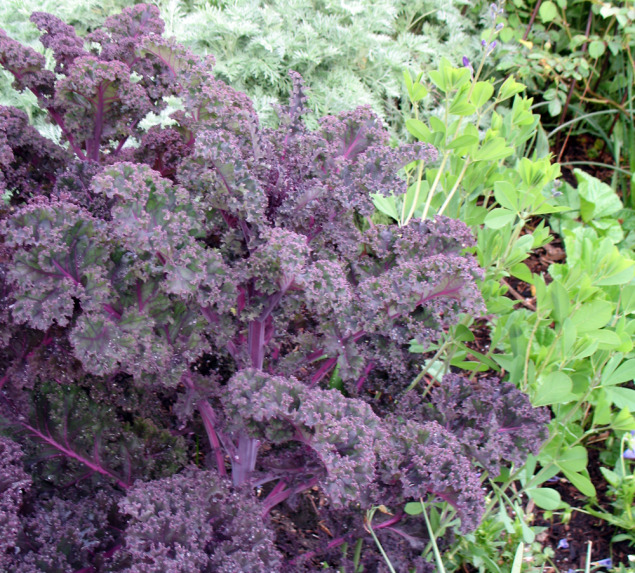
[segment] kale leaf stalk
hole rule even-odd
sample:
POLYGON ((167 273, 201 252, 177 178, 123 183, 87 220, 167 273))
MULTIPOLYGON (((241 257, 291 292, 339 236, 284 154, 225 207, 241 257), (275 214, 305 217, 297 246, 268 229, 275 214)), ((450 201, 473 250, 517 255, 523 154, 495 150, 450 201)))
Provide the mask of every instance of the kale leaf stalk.
MULTIPOLYGON (((198 401, 197 406, 200 414, 215 457, 219 475, 226 477, 227 473, 225 466, 225 460, 216 426, 217 425, 216 416, 212 407, 207 399, 203 398, 198 401)), ((187 390, 196 391, 196 387, 192 378, 191 374, 188 369, 182 376, 182 381, 187 390)))
POLYGON ((59 452, 58 455, 62 455, 74 460, 87 467, 91 473, 97 473, 113 480, 117 485, 126 490, 132 487, 130 483, 124 481, 102 465, 97 454, 99 449, 95 443, 95 457, 92 459, 78 452, 70 445, 66 426, 64 429, 64 444, 56 440, 48 429, 44 431, 23 421, 18 421, 19 425, 41 441, 59 452))
MULTIPOLYGON (((284 276, 281 282, 280 290, 269 296, 264 309, 259 316, 248 323, 248 352, 251 362, 251 366, 257 370, 262 371, 264 366, 265 350, 267 343, 267 327, 271 321, 271 315, 282 299, 285 294, 293 285, 294 277, 284 276)), ((239 437, 235 453, 232 457, 232 474, 234 485, 238 486, 248 481, 255 467, 260 440, 250 437, 242 432, 239 437)), ((290 491, 278 501, 274 502, 265 513, 272 507, 290 495, 290 491)))
POLYGON ((95 120, 94 131, 92 139, 86 142, 88 154, 93 161, 98 161, 104 123, 104 118, 105 106, 104 95, 108 85, 107 83, 105 87, 104 85, 99 85, 96 96, 97 98, 95 109, 95 120))

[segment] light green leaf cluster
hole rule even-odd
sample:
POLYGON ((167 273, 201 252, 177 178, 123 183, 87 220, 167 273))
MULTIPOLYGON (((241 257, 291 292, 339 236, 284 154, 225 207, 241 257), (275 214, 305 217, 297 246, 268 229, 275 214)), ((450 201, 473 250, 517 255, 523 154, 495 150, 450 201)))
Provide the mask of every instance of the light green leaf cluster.
POLYGON ((254 97, 256 108, 265 120, 273 120, 267 107, 272 98, 284 102, 289 88, 288 70, 295 70, 303 76, 309 88, 309 106, 318 117, 362 105, 369 105, 383 118, 391 123, 400 122, 400 112, 395 103, 404 96, 401 73, 404 68, 426 69, 444 55, 458 61, 463 54, 473 55, 478 49, 478 34, 473 20, 461 13, 467 2, 443 2, 439 0, 380 0, 372 3, 338 0, 315 2, 311 0, 275 0, 267 3, 253 0, 235 0, 220 6, 210 6, 193 10, 178 21, 173 33, 197 52, 212 54, 216 59, 216 73, 230 84, 254 97))
MULTIPOLYGON (((378 115, 398 130, 402 124, 401 103, 406 101, 402 78, 403 68, 429 70, 443 55, 456 62, 464 55, 473 58, 479 51, 478 10, 465 0, 448 3, 442 0, 378 0, 371 3, 349 0, 276 0, 265 2, 258 0, 236 0, 220 3, 159 0, 158 4, 166 24, 166 33, 175 35, 179 41, 201 55, 212 54, 216 60, 215 74, 234 87, 250 95, 263 121, 274 122, 275 118, 270 106, 272 102, 286 103, 290 86, 288 70, 298 71, 308 86, 309 106, 318 117, 363 105, 370 105, 378 115)), ((88 31, 108 16, 133 3, 129 0, 109 0, 105 2, 69 0, 8 0, 0 5, 0 26, 11 36, 40 50, 37 31, 28 19, 33 10, 48 11, 79 28, 79 33, 88 31)), ((34 116, 36 106, 34 97, 16 94, 10 87, 11 79, 3 74, 0 78, 0 104, 16 105, 34 116)))

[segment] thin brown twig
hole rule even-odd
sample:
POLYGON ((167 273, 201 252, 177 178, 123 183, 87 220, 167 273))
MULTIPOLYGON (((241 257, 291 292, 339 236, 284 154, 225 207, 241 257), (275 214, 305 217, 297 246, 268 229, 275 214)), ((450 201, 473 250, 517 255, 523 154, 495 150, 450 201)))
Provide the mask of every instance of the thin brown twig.
MULTIPOLYGON (((564 107, 558 125, 562 125, 563 124, 569 109, 570 104, 577 82, 573 77, 564 107)), ((593 21, 593 12, 590 8, 585 33, 586 40, 583 45, 581 50, 584 55, 588 49, 588 39, 590 34, 592 21, 593 21)), ((558 155, 557 162, 560 162, 572 131, 573 127, 571 127, 568 132, 565 141, 561 147, 558 155)), ((583 94, 583 97, 590 88, 590 81, 592 74, 589 74, 583 94)), ((558 148, 560 141, 560 134, 558 134, 556 145, 558 148)))
POLYGON ((526 41, 530 31, 533 26, 533 24, 537 15, 539 9, 542 2, 542 0, 538 0, 538 1, 535 6, 529 21, 522 39, 526 41))
POLYGON ((502 280, 508 288, 510 293, 516 299, 525 306, 531 310, 535 312, 536 308, 534 304, 521 295, 513 286, 511 286, 507 280, 503 278, 502 280))

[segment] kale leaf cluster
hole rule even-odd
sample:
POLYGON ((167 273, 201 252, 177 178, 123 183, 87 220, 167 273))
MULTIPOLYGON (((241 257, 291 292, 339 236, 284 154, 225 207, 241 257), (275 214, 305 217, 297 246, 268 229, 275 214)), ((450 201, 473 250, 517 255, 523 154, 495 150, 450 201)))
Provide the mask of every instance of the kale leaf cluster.
POLYGON ((485 501, 479 472, 497 473, 505 459, 519 463, 545 439, 545 419, 516 388, 488 379, 476 385, 456 375, 447 376, 429 400, 402 393, 419 369, 409 344, 433 342, 464 313, 478 315, 484 309, 475 281, 482 273, 466 250, 474 241, 465 224, 442 217, 401 227, 374 222, 371 193, 405 193, 401 168, 415 161, 435 161, 436 150, 422 144, 390 145, 387 131, 368 107, 321 119, 316 131, 303 124, 306 98, 300 76, 291 72, 294 87, 288 107, 277 109, 277 128, 261 128, 249 98, 212 76, 211 65, 162 35, 164 26, 155 7, 136 4, 83 38, 56 17, 38 12, 31 16, 56 64, 47 70, 44 57, 0 32, 0 64, 14 75, 16 90, 30 90, 61 134, 59 144, 41 136, 16 109, 0 107, 0 187, 5 201, 0 210, 0 379, 4 453, 0 458, 0 506, 4 531, 0 558, 7 571, 273 571, 302 566, 285 554, 272 527, 271 514, 293 510, 309 492, 320 497, 315 519, 348 525, 336 541, 324 539, 327 550, 365 533, 362 513, 375 505, 389 506, 396 514, 376 528, 386 547, 399 547, 399 559, 419 563, 418 525, 400 512, 404 502, 432 496, 455 506, 464 532, 477 527, 485 501), (146 126, 166 108, 169 97, 179 102, 169 121, 146 126))

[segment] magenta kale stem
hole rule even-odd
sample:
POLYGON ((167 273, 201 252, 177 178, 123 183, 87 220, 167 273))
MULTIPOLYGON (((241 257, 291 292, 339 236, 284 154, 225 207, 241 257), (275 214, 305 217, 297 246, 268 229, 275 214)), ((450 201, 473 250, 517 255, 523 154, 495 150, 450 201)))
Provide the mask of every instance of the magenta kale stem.
POLYGON ((318 478, 316 477, 293 488, 287 489, 285 480, 281 480, 264 500, 262 514, 263 519, 268 515, 272 508, 287 499, 290 495, 310 489, 318 484, 318 478))
POLYGON ((104 99, 104 89, 101 85, 98 90, 98 98, 93 137, 92 141, 87 142, 87 147, 90 147, 90 157, 95 161, 99 161, 99 151, 103 127, 104 109, 105 104, 104 99))
MULTIPOLYGON (((87 160, 86 156, 79 146, 75 143, 74 138, 65 125, 64 119, 60 113, 46 105, 46 101, 38 89, 30 87, 30 91, 35 95, 39 102, 41 102, 43 108, 47 110, 54 123, 59 126, 63 134, 67 139, 74 153, 83 161, 87 160)), ((22 80, 22 74, 13 70, 9 70, 18 80, 22 80)))
POLYGON ((311 381, 309 385, 310 388, 314 387, 318 383, 326 376, 327 376, 337 363, 338 358, 336 357, 326 359, 320 368, 315 372, 311 378, 311 381))
MULTIPOLYGON (((227 477, 227 472, 225 466, 225 459, 218 435, 215 429, 216 417, 212 407, 206 399, 201 399, 197 404, 209 440, 216 459, 219 474, 223 477, 227 477)), ((187 372, 182 376, 182 381, 187 389, 191 390, 195 390, 195 386, 193 381, 189 372, 187 372)))
POLYGON ((335 539, 331 541, 327 544, 325 548, 319 551, 316 550, 308 552, 297 557, 293 559, 289 562, 290 565, 294 565, 311 559, 319 554, 338 547, 346 543, 348 539, 352 537, 351 535, 347 535, 335 539))
POLYGON ((268 494, 263 503, 264 507, 262 514, 264 518, 274 506, 284 500, 289 494, 289 490, 286 490, 287 482, 282 478, 274 487, 270 493, 268 494), (286 496, 284 495, 286 492, 286 496))
POLYGON ((81 285, 80 281, 74 277, 54 259, 52 259, 52 263, 60 272, 64 277, 70 279, 74 283, 77 285, 81 285))
POLYGON ((110 318, 117 321, 121 319, 121 313, 120 313, 116 310, 109 304, 103 304, 102 307, 108 314, 110 318))
POLYGON ((56 441, 51 435, 48 435, 24 422, 20 424, 27 430, 44 442, 57 450, 62 454, 79 462, 89 468, 91 471, 113 479, 117 484, 124 489, 129 489, 131 485, 123 481, 106 469, 100 464, 82 456, 69 447, 66 439, 67 447, 56 441))
POLYGON ((145 306, 145 302, 147 302, 143 300, 142 291, 142 286, 143 286, 140 280, 138 279, 136 283, 136 292, 138 308, 139 312, 143 312, 145 306))
POLYGON ((249 354, 252 366, 258 370, 262 370, 264 362, 264 337, 265 325, 264 321, 258 320, 254 320, 249 323, 248 330, 248 340, 249 354))
POLYGON ((211 406, 207 400, 200 400, 197 405, 200 413, 215 456, 219 473, 223 477, 227 476, 227 472, 225 466, 225 461, 219 440, 214 427, 215 419, 215 415, 211 406))
POLYGON ((363 373, 359 378, 356 383, 356 387, 357 393, 361 391, 362 387, 368 376, 368 375, 374 366, 374 361, 371 360, 366 366, 364 369, 363 373))
MULTIPOLYGON (((42 108, 46 109, 55 124, 57 124, 69 142, 72 149, 81 160, 86 160, 87 158, 81 149, 75 144, 74 139, 66 127, 62 115, 47 105, 47 102, 38 89, 33 87, 29 87, 29 90, 35 95, 39 102, 41 102, 42 108)), ((23 75, 17 71, 7 68, 15 77, 19 81, 23 79, 23 75)), ((0 62, 5 67, 5 62, 0 62)))
POLYGON ((250 478, 255 467, 260 441, 242 433, 239 437, 237 447, 231 451, 232 475, 232 479, 235 486, 239 486, 247 482, 250 478))
MULTIPOLYGON (((351 533, 346 535, 336 538, 329 542, 322 550, 312 551, 308 552, 297 557, 290 561, 290 565, 294 565, 301 562, 305 562, 310 559, 311 559, 319 554, 338 547, 347 542, 352 537, 351 533)), ((373 525, 373 529, 377 530, 386 528, 399 534, 403 535, 400 531, 392 529, 391 526, 399 522, 404 517, 404 513, 399 513, 382 523, 377 525, 373 525)))
POLYGON ((402 513, 398 513, 389 519, 379 524, 373 524, 373 529, 376 530, 384 528, 389 527, 399 522, 403 518, 404 514, 402 513))

